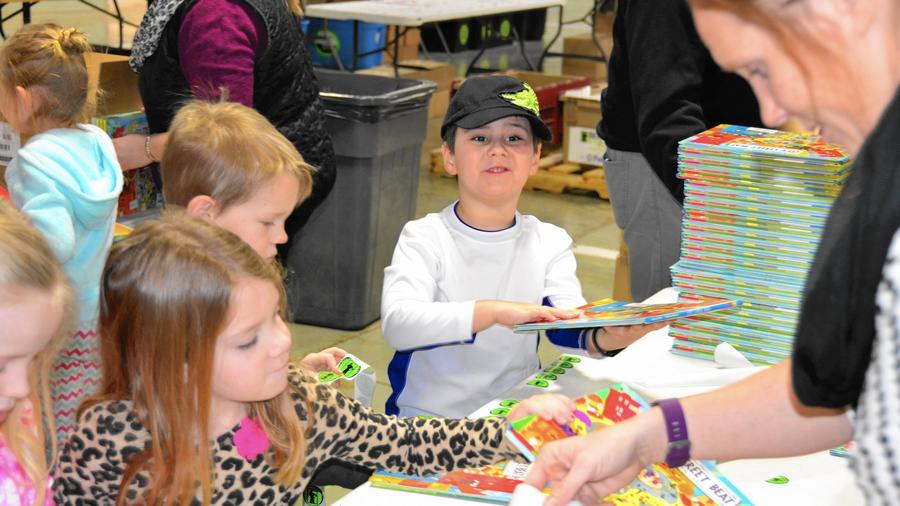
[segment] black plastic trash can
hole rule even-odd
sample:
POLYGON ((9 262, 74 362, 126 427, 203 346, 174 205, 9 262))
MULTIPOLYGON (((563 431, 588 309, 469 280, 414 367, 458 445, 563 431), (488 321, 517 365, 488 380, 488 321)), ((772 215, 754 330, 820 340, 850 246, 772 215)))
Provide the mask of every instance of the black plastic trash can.
POLYGON ((390 78, 316 69, 326 116, 327 127, 332 137, 336 156, 337 177, 332 191, 299 233, 293 237, 287 264, 291 272, 287 278, 288 299, 294 322, 344 329, 359 329, 379 318, 384 269, 389 263, 399 235, 406 222, 414 217, 419 173, 420 149, 426 133, 427 106, 436 85, 430 81, 390 78))

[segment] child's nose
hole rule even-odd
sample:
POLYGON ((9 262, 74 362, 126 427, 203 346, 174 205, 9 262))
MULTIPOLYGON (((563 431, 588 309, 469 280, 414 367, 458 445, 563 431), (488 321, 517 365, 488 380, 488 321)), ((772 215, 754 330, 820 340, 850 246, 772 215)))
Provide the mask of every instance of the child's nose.
POLYGON ((283 244, 287 242, 288 236, 284 228, 285 227, 279 227, 275 233, 273 240, 276 244, 283 244))

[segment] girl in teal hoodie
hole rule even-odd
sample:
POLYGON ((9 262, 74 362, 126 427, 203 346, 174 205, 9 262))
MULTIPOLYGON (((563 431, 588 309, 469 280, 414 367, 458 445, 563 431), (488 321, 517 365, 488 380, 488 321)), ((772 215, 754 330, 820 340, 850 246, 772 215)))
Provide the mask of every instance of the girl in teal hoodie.
POLYGON ((84 33, 54 25, 27 25, 6 41, 0 50, 0 112, 13 129, 30 137, 8 166, 5 177, 12 201, 45 237, 70 280, 76 296, 77 312, 76 328, 54 363, 51 386, 58 439, 62 438, 75 427, 77 410, 82 400, 97 389, 101 375, 96 327, 98 312, 100 275, 112 240, 118 198, 122 187, 122 175, 111 140, 102 130, 84 123, 88 116, 88 80, 84 54, 91 49, 84 33))

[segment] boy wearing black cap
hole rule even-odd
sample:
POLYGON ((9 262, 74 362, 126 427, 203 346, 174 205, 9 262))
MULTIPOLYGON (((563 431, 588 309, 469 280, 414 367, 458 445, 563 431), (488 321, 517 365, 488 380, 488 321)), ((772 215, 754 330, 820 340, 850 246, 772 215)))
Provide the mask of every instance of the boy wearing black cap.
MULTIPOLYGON (((578 312, 561 308, 573 308, 584 304, 569 235, 562 229, 517 212, 517 204, 527 178, 538 170, 542 141, 549 141, 552 135, 539 116, 538 100, 529 85, 509 76, 482 76, 467 79, 451 101, 441 129, 446 172, 458 176, 459 200, 438 213, 407 223, 400 236, 391 265, 385 271, 382 305, 382 327, 386 340, 396 351, 387 371, 394 391, 386 403, 387 414, 463 417, 536 372, 540 366, 537 354, 538 333, 516 334, 509 327, 520 323, 574 317, 578 312)), ((589 330, 547 331, 550 341, 569 352, 601 354, 622 348, 655 327, 636 326, 596 332, 589 330)))

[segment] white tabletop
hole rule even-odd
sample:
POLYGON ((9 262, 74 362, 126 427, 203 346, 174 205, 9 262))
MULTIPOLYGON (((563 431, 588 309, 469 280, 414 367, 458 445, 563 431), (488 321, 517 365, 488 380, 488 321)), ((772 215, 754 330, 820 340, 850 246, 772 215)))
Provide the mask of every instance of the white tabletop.
POLYGON ((365 0, 357 1, 308 5, 305 9, 305 16, 338 20, 355 20, 393 25, 417 27, 427 23, 458 19, 462 19, 565 5, 566 0, 365 0))
MULTIPOLYGON (((611 382, 625 382, 650 398, 678 397, 700 393, 738 380, 761 369, 753 367, 740 369, 721 369, 711 362, 674 355, 669 352, 672 341, 666 328, 649 334, 615 357, 601 360, 585 358, 545 388, 523 385, 510 390, 473 413, 472 417, 485 416, 505 399, 522 399, 540 392, 558 392, 573 398, 596 390, 611 382)), ((847 459, 833 456, 826 451, 801 457, 778 459, 743 460, 719 464, 720 471, 756 505, 808 504, 825 505, 849 505, 864 504, 864 500, 854 481, 847 459), (786 484, 773 484, 766 481, 777 476, 788 477, 786 484)), ((484 503, 375 488, 366 483, 337 502, 335 506, 355 506, 385 504, 396 506, 456 506, 484 503)), ((646 302, 663 302, 675 300, 674 291, 666 290, 650 298, 646 302)))

